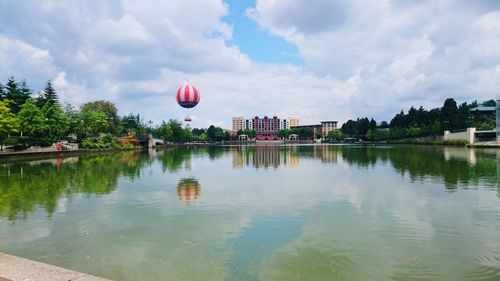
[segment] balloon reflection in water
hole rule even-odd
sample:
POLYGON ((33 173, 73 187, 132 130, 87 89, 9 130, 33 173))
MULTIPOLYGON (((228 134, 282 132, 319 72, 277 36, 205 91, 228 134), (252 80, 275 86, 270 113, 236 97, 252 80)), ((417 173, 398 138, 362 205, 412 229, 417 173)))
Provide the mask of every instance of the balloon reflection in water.
POLYGON ((197 179, 193 178, 184 178, 179 181, 179 182, 177 186, 177 193, 179 200, 184 201, 187 203, 190 203, 198 199, 200 195, 201 189, 201 187, 197 179))

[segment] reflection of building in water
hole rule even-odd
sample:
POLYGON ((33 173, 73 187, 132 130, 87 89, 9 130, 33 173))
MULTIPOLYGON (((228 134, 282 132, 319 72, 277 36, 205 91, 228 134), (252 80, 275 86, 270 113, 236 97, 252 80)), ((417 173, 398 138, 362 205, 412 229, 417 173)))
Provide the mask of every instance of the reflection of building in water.
POLYGON ((269 167, 271 166, 276 168, 281 165, 289 165, 293 167, 297 167, 299 163, 299 158, 298 154, 288 147, 269 145, 270 146, 238 147, 233 148, 233 167, 238 167, 249 166, 251 165, 256 168, 265 167, 269 167))
POLYGON ((475 149, 468 149, 458 148, 448 147, 444 147, 444 152, 443 150, 444 158, 446 161, 450 161, 452 159, 466 160, 469 164, 469 165, 473 166, 476 165, 477 160, 476 151, 475 149))
POLYGON ((338 149, 333 148, 335 147, 322 145, 320 146, 314 146, 313 153, 313 154, 315 158, 319 158, 324 162, 337 162, 338 153, 338 149))
POLYGON ((181 179, 177 186, 177 193, 179 200, 184 201, 187 203, 193 202, 199 198, 201 190, 201 187, 197 179, 193 178, 184 178, 182 179, 181 179))
POLYGON ((500 198, 500 152, 497 148, 496 153, 496 169, 497 187, 498 193, 497 193, 500 198))

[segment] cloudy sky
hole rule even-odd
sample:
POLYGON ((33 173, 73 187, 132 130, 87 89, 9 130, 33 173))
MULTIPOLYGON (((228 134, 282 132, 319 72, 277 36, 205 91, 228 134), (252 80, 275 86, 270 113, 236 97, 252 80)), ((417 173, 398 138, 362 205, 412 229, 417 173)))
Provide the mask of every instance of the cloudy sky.
POLYGON ((459 102, 492 99, 500 96, 500 0, 471 1, 467 0, 356 0, 352 1, 324 0, 147 0, 66 0, 0 0, 0 82, 5 83, 9 76, 27 80, 34 91, 39 91, 48 80, 52 80, 62 100, 77 106, 87 101, 105 99, 114 102, 122 115, 134 112, 157 124, 162 120, 192 116, 194 127, 204 127, 213 124, 230 128, 232 116, 277 115, 281 117, 299 114, 302 123, 313 123, 322 120, 340 120, 364 116, 373 117, 378 121, 387 120, 402 109, 422 105, 428 109, 442 105, 445 98, 452 97, 459 102), (195 85, 201 93, 201 102, 195 109, 181 109, 175 102, 176 89, 186 81, 195 85))

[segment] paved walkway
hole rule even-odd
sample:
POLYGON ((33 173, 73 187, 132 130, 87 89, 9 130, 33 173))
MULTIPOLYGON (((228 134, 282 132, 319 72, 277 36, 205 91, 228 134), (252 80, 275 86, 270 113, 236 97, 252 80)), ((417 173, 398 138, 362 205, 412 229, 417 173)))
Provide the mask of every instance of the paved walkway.
POLYGON ((39 262, 2 253, 0 253, 0 281, 26 281, 30 280, 37 281, 103 281, 109 280, 90 275, 39 262))

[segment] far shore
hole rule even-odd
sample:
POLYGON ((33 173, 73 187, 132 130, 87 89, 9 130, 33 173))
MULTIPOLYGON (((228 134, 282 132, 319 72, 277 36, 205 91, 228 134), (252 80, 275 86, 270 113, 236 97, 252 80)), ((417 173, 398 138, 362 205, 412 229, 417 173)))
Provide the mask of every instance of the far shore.
MULTIPOLYGON (((432 142, 364 142, 344 143, 340 142, 320 143, 299 141, 295 142, 278 142, 274 143, 270 142, 261 143, 257 143, 253 141, 247 142, 230 141, 226 142, 206 143, 174 143, 162 145, 158 145, 152 149, 170 147, 199 146, 222 146, 245 145, 253 146, 264 145, 344 145, 367 146, 390 145, 417 145, 440 146, 451 146, 469 148, 500 148, 500 143, 492 142, 469 145, 458 143, 432 142)), ((134 148, 121 148, 99 149, 87 149, 65 150, 60 150, 50 149, 42 151, 31 151, 27 150, 17 151, 0 151, 0 161, 14 161, 48 159, 61 157, 65 157, 87 155, 94 155, 125 151, 140 151, 148 148, 140 147, 136 147, 134 148)))

